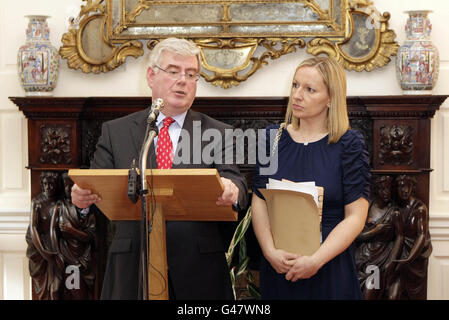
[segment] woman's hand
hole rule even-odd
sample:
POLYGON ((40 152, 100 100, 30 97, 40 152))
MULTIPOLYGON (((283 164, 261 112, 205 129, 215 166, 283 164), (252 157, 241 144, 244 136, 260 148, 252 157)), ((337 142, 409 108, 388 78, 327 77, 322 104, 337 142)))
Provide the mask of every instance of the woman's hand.
POLYGON ((280 274, 283 274, 287 273, 290 269, 291 265, 291 261, 295 261, 296 258, 298 258, 298 254, 289 253, 283 250, 279 249, 272 249, 274 250, 270 250, 270 252, 264 253, 264 255, 267 260, 270 264, 276 271, 276 272, 280 274))
POLYGON ((299 279, 307 279, 313 276, 317 273, 321 266, 317 259, 312 256, 300 256, 294 260, 286 261, 290 268, 285 278, 289 281, 295 282, 299 279))

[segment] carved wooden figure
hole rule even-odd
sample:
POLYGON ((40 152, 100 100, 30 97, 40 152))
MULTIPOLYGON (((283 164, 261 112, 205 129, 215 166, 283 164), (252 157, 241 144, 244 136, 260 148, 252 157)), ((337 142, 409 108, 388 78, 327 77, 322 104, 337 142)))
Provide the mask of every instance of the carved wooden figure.
POLYGON ((389 176, 379 176, 373 180, 374 193, 375 197, 370 206, 367 221, 364 229, 357 239, 356 260, 361 286, 365 299, 387 299, 391 300, 406 299, 426 299, 427 291, 427 273, 428 259, 432 251, 430 238, 428 209, 424 202, 413 196, 416 185, 416 180, 413 176, 399 175, 394 180, 389 176), (396 197, 392 197, 392 181, 394 188, 396 197), (377 275, 380 279, 375 279, 374 270, 378 270, 377 275))
POLYGON ((73 182, 69 177, 67 173, 63 173, 62 178, 64 190, 64 196, 62 200, 59 200, 52 215, 51 229, 52 235, 51 239, 53 246, 58 251, 58 256, 62 261, 65 269, 64 280, 63 299, 75 300, 88 299, 92 299, 94 295, 95 274, 92 269, 93 265, 92 256, 95 237, 95 219, 94 215, 90 215, 84 219, 79 217, 74 205, 71 202, 71 189, 73 182))
POLYGON ((63 269, 63 264, 51 240, 51 221, 54 207, 57 205, 58 183, 58 174, 54 172, 42 172, 40 176, 40 180, 42 191, 39 195, 32 200, 30 225, 26 235, 26 239, 28 246, 26 254, 29 259, 29 269, 35 296, 40 300, 55 300, 60 298, 63 269))
POLYGON ((66 299, 70 300, 89 299, 94 298, 95 276, 93 269, 95 264, 92 258, 93 254, 95 237, 95 216, 91 215, 81 220, 74 206, 71 202, 70 190, 73 183, 65 172, 62 177, 56 172, 47 172, 43 171, 40 176, 42 192, 32 200, 31 221, 26 237, 28 245, 27 252, 30 273, 32 280, 34 296, 40 300, 53 300, 66 299))
POLYGON ((396 264, 396 270, 400 275, 392 285, 393 295, 389 298, 394 299, 427 299, 427 275, 428 259, 432 251, 432 247, 429 230, 429 218, 428 209, 424 202, 418 199, 413 196, 416 185, 416 180, 413 176, 401 175, 395 179, 397 191, 399 209, 401 213, 403 224, 402 232, 403 242, 403 247, 400 259, 394 261, 396 264))
POLYGON ((356 261, 361 288, 365 299, 384 299, 390 296, 390 286, 397 276, 395 272, 395 264, 391 261, 400 257, 402 246, 402 239, 398 236, 402 231, 402 222, 399 210, 394 205, 392 197, 392 176, 375 176, 372 183, 373 189, 374 199, 370 204, 367 220, 364 229, 357 239, 356 261), (372 278, 378 275, 379 279, 372 278))

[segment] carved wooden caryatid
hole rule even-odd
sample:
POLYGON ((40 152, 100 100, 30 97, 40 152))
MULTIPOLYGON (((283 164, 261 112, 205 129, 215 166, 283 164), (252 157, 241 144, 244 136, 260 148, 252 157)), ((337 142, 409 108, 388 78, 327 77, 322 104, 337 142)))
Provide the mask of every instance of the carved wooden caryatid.
POLYGON ((403 299, 426 299, 427 273, 428 259, 432 250, 429 229, 429 218, 427 206, 420 200, 413 196, 416 185, 416 180, 413 176, 399 175, 394 179, 390 176, 378 176, 373 180, 374 198, 370 205, 367 221, 364 229, 357 239, 356 260, 360 283, 365 299, 388 299, 392 300, 403 299))
POLYGON ((356 241, 357 245, 356 258, 358 273, 362 291, 365 299, 371 300, 388 298, 391 294, 389 291, 390 286, 396 277, 394 265, 392 260, 399 258, 402 245, 401 239, 397 237, 398 231, 402 229, 402 222, 400 212, 394 205, 392 197, 392 176, 378 176, 373 179, 373 190, 374 200, 370 203, 369 212, 365 226, 362 232, 358 237, 356 241), (379 279, 375 279, 378 283, 370 283, 372 272, 378 270, 379 279))
POLYGON ((63 262, 58 255, 51 241, 51 223, 53 208, 57 205, 58 187, 58 174, 54 172, 42 172, 40 177, 42 192, 36 197, 32 199, 30 225, 26 235, 26 239, 28 246, 26 254, 29 259, 29 269, 32 279, 33 289, 35 294, 39 300, 56 300, 61 298, 61 291, 62 275, 64 271, 63 262))
POLYGON ((79 299, 92 299, 94 295, 95 274, 92 270, 93 266, 92 256, 95 239, 95 217, 92 215, 85 219, 80 218, 70 198, 70 190, 73 183, 64 172, 62 179, 59 173, 43 171, 40 176, 42 192, 36 197, 32 199, 31 219, 26 238, 28 244, 27 253, 29 260, 29 268, 35 297, 40 300, 79 299))
POLYGON ((427 275, 428 259, 432 251, 432 247, 429 230, 429 218, 428 209, 424 202, 414 196, 414 191, 416 187, 416 180, 413 176, 401 175, 396 178, 395 183, 397 191, 399 209, 401 213, 403 223, 402 234, 397 235, 403 239, 403 244, 400 259, 394 261, 396 264, 396 270, 399 275, 396 280, 392 285, 392 290, 394 294, 391 299, 426 299, 427 275))
POLYGON ((69 177, 67 173, 63 173, 62 177, 64 196, 53 209, 51 228, 53 233, 51 238, 53 247, 58 253, 66 269, 63 293, 63 298, 70 300, 91 299, 94 295, 95 274, 93 271, 92 257, 95 238, 95 216, 79 217, 75 207, 71 202, 71 189, 73 182, 69 177), (69 265, 70 270, 66 271, 69 265))

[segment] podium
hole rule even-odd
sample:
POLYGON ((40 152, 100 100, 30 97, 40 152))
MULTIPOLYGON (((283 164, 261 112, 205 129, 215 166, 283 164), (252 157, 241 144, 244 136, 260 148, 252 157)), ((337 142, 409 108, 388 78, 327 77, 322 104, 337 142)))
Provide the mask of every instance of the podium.
MULTIPOLYGON (((168 300, 168 288, 165 221, 171 220, 184 221, 237 221, 237 213, 229 206, 225 207, 216 205, 217 198, 222 194, 224 188, 217 169, 171 169, 167 170, 155 169, 147 169, 145 173, 149 189, 147 208, 147 215, 153 228, 150 234, 149 259, 149 287, 149 296, 151 300, 168 300)), ((105 215, 110 220, 141 220, 141 207, 140 200, 136 203, 132 203, 127 196, 128 174, 128 169, 70 169, 69 174, 70 178, 79 186, 84 189, 90 189, 94 193, 98 194, 102 200, 96 205, 105 215)))

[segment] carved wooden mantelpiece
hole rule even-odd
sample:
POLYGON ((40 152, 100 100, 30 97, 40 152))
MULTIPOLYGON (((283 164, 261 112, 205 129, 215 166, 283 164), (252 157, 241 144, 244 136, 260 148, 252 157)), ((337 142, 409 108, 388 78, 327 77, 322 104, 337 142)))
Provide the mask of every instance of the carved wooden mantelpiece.
MULTIPOLYGON (((37 196, 41 191, 39 176, 42 171, 65 171, 70 168, 76 168, 89 166, 103 122, 144 109, 151 104, 151 98, 145 97, 9 97, 28 118, 28 167, 31 171, 31 197, 37 196)), ((390 175, 394 177, 403 174, 415 176, 417 183, 415 196, 420 199, 428 206, 429 202, 430 151, 431 119, 448 96, 361 96, 348 98, 348 110, 352 127, 361 131, 365 138, 370 158, 373 175, 390 175)), ((192 108, 243 130, 250 128, 257 129, 283 121, 288 97, 217 97, 215 98, 197 98, 192 108)), ((97 283, 96 287, 99 294, 105 263, 105 254, 107 245, 106 230, 100 219, 98 223, 99 243, 98 250, 97 283)), ((239 166, 252 186, 252 164, 239 166)))

